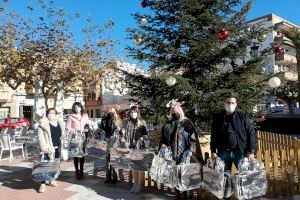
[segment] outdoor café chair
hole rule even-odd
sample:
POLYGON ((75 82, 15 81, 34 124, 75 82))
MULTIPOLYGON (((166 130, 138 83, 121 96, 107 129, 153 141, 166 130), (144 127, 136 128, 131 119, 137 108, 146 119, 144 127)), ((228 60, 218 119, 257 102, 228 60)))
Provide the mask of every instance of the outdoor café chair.
POLYGON ((15 150, 20 149, 22 150, 22 155, 23 159, 25 158, 24 155, 23 144, 20 144, 12 143, 10 139, 10 135, 8 134, 1 134, 0 137, 1 150, 0 153, 0 161, 2 158, 3 151, 9 151, 10 155, 9 153, 9 160, 10 162, 13 157, 13 152, 11 151, 15 150))

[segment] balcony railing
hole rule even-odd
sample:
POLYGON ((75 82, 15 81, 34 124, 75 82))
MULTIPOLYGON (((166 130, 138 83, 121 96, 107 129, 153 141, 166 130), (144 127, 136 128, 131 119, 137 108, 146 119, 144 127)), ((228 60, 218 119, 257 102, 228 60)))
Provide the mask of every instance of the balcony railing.
POLYGON ((296 57, 295 56, 290 54, 287 52, 283 52, 279 54, 276 54, 275 58, 276 62, 280 62, 280 64, 285 64, 285 63, 289 64, 293 64, 297 63, 296 57))
POLYGON ((291 40, 285 36, 283 35, 279 35, 281 36, 276 36, 274 40, 276 43, 281 44, 287 45, 291 47, 295 47, 294 46, 291 40))

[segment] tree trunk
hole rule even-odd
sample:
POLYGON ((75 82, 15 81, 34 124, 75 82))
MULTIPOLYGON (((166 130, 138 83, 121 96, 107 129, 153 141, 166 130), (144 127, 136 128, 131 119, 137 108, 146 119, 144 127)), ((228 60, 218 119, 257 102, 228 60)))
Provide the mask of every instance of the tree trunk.
POLYGON ((59 83, 57 86, 56 94, 55 99, 54 106, 57 112, 58 112, 58 116, 62 119, 63 119, 64 107, 63 108, 64 100, 64 85, 63 83, 59 83))
POLYGON ((42 118, 44 117, 45 113, 45 103, 41 88, 42 84, 42 81, 36 81, 35 84, 34 102, 34 112, 33 119, 35 123, 39 123, 42 118))
POLYGON ((44 95, 44 99, 45 111, 47 111, 49 107, 48 103, 49 97, 50 96, 46 95, 48 96, 44 95))

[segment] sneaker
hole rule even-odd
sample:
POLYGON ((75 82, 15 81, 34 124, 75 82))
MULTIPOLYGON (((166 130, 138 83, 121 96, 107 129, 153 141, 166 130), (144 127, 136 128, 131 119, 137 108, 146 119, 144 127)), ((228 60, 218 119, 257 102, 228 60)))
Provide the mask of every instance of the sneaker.
POLYGON ((46 189, 46 187, 45 183, 42 183, 39 188, 39 193, 44 193, 46 189))
POLYGON ((49 185, 53 187, 58 187, 58 183, 55 181, 50 181, 49 185))

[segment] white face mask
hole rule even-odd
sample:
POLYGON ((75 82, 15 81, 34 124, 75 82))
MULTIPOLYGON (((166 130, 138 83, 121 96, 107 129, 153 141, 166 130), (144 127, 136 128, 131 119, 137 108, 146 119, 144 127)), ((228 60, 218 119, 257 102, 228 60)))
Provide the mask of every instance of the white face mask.
POLYGON ((80 113, 81 112, 81 108, 77 106, 76 106, 74 110, 75 110, 75 113, 80 113))
POLYGON ((137 112, 134 112, 130 113, 130 115, 132 119, 136 119, 138 115, 138 113, 137 112))
POLYGON ((48 119, 51 121, 56 119, 56 115, 54 114, 48 114, 48 119))
POLYGON ((225 104, 225 110, 230 113, 233 113, 235 111, 237 104, 225 104))

